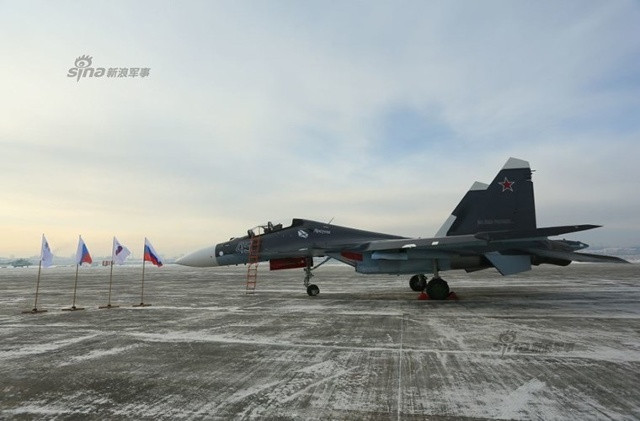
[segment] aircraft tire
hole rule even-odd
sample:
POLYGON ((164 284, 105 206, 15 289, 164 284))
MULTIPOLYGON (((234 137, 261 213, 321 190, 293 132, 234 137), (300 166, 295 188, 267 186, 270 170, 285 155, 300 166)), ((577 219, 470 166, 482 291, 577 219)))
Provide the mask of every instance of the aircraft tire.
POLYGON ((409 283, 410 287, 413 291, 420 292, 425 290, 427 283, 427 279, 425 275, 423 274, 418 274, 411 277, 409 283))
POLYGON ((312 284, 307 287, 307 294, 310 296, 314 296, 318 295, 320 291, 317 285, 313 284, 312 284))
POLYGON ((445 300, 448 296, 450 291, 449 288, 448 283, 441 278, 432 278, 427 284, 426 288, 426 292, 431 300, 445 300))

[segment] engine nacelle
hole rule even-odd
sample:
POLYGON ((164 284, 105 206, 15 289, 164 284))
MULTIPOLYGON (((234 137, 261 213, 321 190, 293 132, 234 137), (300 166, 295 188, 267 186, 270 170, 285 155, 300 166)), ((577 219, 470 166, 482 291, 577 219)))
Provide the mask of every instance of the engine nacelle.
POLYGON ((537 266, 541 264, 550 264, 560 266, 568 266, 571 262, 570 260, 566 260, 562 259, 546 257, 538 256, 531 256, 531 264, 537 266))

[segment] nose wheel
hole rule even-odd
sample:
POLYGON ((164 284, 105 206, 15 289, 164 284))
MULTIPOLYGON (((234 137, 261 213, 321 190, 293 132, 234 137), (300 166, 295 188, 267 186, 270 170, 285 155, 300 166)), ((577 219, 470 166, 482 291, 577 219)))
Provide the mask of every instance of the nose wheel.
POLYGON ((314 267, 312 267, 313 262, 313 258, 309 257, 306 262, 306 266, 304 270, 305 273, 304 284, 307 290, 307 294, 310 296, 317 296, 320 291, 318 286, 314 284, 310 284, 310 281, 313 276, 312 271, 316 269, 332 258, 328 257, 323 261, 319 264, 314 267))
POLYGON ((310 284, 310 281, 313 276, 312 272, 313 268, 311 267, 310 262, 312 262, 312 259, 307 259, 307 266, 304 270, 305 272, 304 285, 306 288, 308 296, 314 296, 318 295, 320 291, 318 286, 314 284, 310 284))
POLYGON ((314 284, 310 284, 312 285, 307 286, 307 294, 310 296, 314 296, 318 295, 320 291, 318 286, 314 284))
POLYGON ((311 265, 313 261, 312 258, 307 258, 307 265, 303 272, 305 272, 304 285, 307 290, 307 294, 310 296, 314 296, 318 295, 320 291, 318 286, 314 284, 310 284, 310 281, 313 276, 311 265))

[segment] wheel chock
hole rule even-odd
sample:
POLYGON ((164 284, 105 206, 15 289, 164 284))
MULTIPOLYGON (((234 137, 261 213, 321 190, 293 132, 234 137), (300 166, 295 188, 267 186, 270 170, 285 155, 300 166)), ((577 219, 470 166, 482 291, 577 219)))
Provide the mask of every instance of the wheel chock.
MULTIPOLYGON (((418 297, 418 300, 431 300, 431 299, 426 292, 425 293, 424 291, 420 293, 418 297)), ((459 300, 459 299, 456 293, 452 291, 451 291, 445 300, 459 300)))

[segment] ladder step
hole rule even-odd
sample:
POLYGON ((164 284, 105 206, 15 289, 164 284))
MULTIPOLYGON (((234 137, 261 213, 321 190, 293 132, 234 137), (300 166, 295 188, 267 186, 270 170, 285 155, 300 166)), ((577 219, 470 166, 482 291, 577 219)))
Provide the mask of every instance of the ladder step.
POLYGON ((246 294, 252 293, 255 291, 257 283, 257 277, 259 261, 259 255, 261 243, 261 237, 258 235, 252 237, 249 250, 248 263, 246 285, 246 294))

